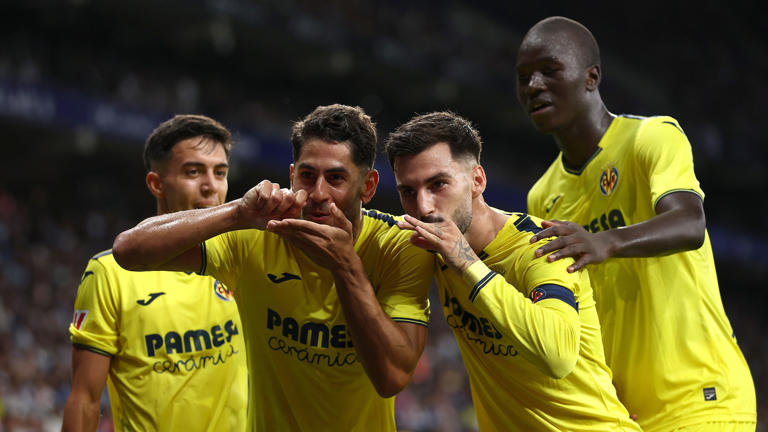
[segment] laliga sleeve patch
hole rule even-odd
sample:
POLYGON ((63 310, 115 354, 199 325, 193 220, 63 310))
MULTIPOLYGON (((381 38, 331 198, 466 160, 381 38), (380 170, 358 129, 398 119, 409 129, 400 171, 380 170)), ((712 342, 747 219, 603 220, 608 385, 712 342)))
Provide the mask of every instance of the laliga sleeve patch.
POLYGON ((578 313, 578 304, 575 300, 574 292, 562 286, 553 284, 544 284, 546 285, 541 285, 532 290, 529 296, 533 304, 541 300, 546 299, 557 299, 562 301, 574 308, 578 313))
POLYGON ((80 330, 89 312, 88 310, 75 310, 74 312, 72 324, 78 330, 80 330))

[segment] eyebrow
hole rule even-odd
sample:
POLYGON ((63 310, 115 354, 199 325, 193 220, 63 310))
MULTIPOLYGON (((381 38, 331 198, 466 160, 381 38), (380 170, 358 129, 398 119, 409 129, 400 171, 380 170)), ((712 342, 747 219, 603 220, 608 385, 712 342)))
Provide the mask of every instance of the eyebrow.
MULTIPOLYGON (((205 167, 206 165, 205 163, 198 161, 189 161, 182 164, 182 167, 189 167, 193 166, 200 167, 205 167)), ((229 167, 228 163, 221 163, 215 165, 214 168, 227 168, 229 167)))
MULTIPOLYGON (((333 172, 349 174, 349 170, 343 166, 336 166, 338 167, 333 167, 323 171, 325 172, 335 173, 333 172)), ((304 162, 298 165, 298 169, 305 169, 315 171, 320 171, 316 167, 308 163, 304 162)))
MULTIPOLYGON (((445 178, 453 178, 454 176, 446 172, 442 171, 424 180, 423 184, 428 184, 440 179, 445 178)), ((401 184, 396 185, 398 190, 408 189, 412 189, 413 187, 409 185, 401 184)))

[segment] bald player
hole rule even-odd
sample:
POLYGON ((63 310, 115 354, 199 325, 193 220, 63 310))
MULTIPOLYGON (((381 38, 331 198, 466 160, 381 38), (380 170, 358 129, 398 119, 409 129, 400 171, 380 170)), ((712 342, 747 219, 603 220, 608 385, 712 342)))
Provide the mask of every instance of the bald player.
POLYGON ((528 212, 548 220, 541 223, 544 229, 531 237, 531 244, 554 236, 558 237, 535 250, 536 257, 546 255, 550 262, 572 257, 576 261, 567 268, 572 272, 588 267, 596 298, 607 362, 614 373, 614 382, 620 399, 646 431, 754 431, 756 426, 756 401, 751 374, 722 305, 702 203, 704 195, 694 174, 691 145, 676 119, 665 116, 646 117, 611 114, 604 104, 598 89, 602 75, 598 44, 589 30, 579 23, 563 17, 550 17, 531 27, 519 48, 516 66, 518 99, 538 131, 553 136, 561 153, 528 193, 528 212))

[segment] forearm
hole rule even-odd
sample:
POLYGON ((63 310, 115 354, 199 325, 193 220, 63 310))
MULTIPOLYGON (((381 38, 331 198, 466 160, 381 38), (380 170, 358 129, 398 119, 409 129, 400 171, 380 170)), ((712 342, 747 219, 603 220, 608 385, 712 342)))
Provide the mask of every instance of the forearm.
POLYGON ((114 257, 123 268, 136 271, 160 269, 164 264, 208 239, 224 232, 245 228, 238 222, 239 199, 216 207, 185 211, 161 215, 146 219, 135 227, 118 235, 113 246, 114 257))
POLYGON ((100 412, 100 398, 94 399, 87 395, 71 393, 66 402, 64 409, 62 432, 73 432, 96 431, 98 427, 100 412))
POLYGON ((521 292, 511 285, 500 275, 491 275, 491 270, 481 262, 473 266, 462 275, 467 288, 466 293, 473 305, 481 311, 483 316, 492 321, 497 330, 516 341, 515 347, 522 356, 537 366, 547 375, 554 378, 561 378, 569 374, 575 366, 579 353, 580 324, 576 310, 570 305, 557 299, 543 300, 539 303, 533 303, 521 292), (483 287, 482 282, 486 277, 491 277, 483 287))
POLYGON ((628 226, 601 232, 594 234, 604 238, 608 245, 609 256, 616 257, 649 257, 667 255, 683 251, 698 249, 703 244, 705 225, 704 219, 684 208, 677 208, 660 214, 646 221, 628 226))
POLYGON ((376 297, 373 289, 362 266, 359 262, 339 267, 333 271, 337 291, 359 359, 377 391, 383 397, 392 397, 408 385, 423 348, 424 340, 413 340, 402 326, 407 324, 399 324, 392 320, 383 310, 376 297))

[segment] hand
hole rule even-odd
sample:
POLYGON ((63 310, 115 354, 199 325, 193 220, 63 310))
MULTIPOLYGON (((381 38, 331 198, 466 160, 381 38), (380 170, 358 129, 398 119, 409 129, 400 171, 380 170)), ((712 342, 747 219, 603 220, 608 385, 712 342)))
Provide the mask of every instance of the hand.
POLYGON ((430 223, 423 222, 409 215, 404 215, 404 221, 397 225, 402 229, 407 229, 415 231, 410 238, 410 242, 418 247, 439 252, 448 265, 460 274, 464 272, 470 265, 479 259, 466 240, 454 222, 449 220, 445 221, 430 223))
POLYGON ((347 263, 354 259, 351 255, 357 256, 354 250, 354 237, 352 224, 333 202, 329 207, 331 216, 331 225, 326 225, 300 219, 271 220, 266 225, 267 230, 280 235, 300 249, 315 262, 324 267, 332 270, 336 268, 348 268, 347 263))
POLYGON ((241 201, 241 215, 245 218, 247 226, 264 230, 269 220, 279 220, 298 217, 306 202, 307 193, 304 189, 294 192, 288 189, 281 189, 279 184, 264 180, 256 186, 247 191, 241 201))
POLYGON ((581 226, 573 222, 554 220, 544 220, 542 224, 543 229, 529 240, 531 244, 550 237, 558 237, 542 246, 535 251, 535 256, 540 257, 551 252, 556 251, 547 256, 548 263, 567 257, 572 257, 577 261, 567 268, 567 272, 574 272, 590 264, 600 263, 610 257, 610 243, 599 233, 590 233, 581 226))

